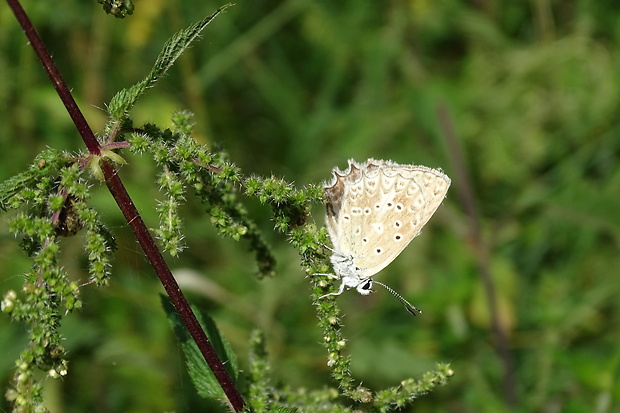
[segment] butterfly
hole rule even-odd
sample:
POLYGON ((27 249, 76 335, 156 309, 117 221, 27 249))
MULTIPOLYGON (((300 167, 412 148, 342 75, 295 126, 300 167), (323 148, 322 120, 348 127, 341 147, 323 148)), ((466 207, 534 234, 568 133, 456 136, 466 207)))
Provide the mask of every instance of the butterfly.
POLYGON ((332 179, 324 185, 326 204, 326 224, 333 247, 330 260, 337 275, 327 274, 342 281, 339 290, 322 296, 339 295, 347 288, 356 288, 360 294, 367 295, 371 292, 373 283, 381 285, 394 295, 412 315, 422 312, 385 284, 372 280, 373 276, 390 264, 421 231, 443 201, 451 182, 450 178, 440 170, 417 165, 403 165, 390 161, 369 159, 363 163, 358 163, 351 159, 345 172, 334 167, 332 179))

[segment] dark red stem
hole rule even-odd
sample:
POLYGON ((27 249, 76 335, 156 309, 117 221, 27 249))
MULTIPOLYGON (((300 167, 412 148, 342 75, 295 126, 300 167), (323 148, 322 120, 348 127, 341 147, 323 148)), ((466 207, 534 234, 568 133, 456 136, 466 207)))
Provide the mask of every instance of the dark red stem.
POLYGON ((153 240, 135 206, 115 170, 108 161, 104 160, 100 164, 108 187, 149 260, 159 277, 161 282, 178 312, 201 351, 205 359, 227 396, 235 411, 241 411, 244 405, 244 401, 235 386, 197 320, 165 261, 153 240))
MULTIPOLYGON (((240 412, 243 408, 245 403, 235 386, 197 320, 166 263, 163 258, 118 175, 114 167, 106 159, 101 159, 100 165, 105 177, 107 186, 122 212, 175 307, 221 386, 235 411, 240 412)), ((18 0, 6 0, 20 24, 76 126, 91 155, 97 156, 101 154, 101 147, 94 134, 72 96, 58 69, 20 4, 18 0)))

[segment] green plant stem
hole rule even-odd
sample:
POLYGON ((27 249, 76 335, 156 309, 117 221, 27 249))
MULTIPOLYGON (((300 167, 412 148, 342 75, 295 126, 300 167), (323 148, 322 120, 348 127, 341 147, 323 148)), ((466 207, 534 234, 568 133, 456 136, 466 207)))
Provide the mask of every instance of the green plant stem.
MULTIPOLYGON (((106 159, 101 159, 101 168, 105 177, 106 183, 109 189, 162 283, 172 302, 196 343, 202 354, 224 391, 232 407, 237 412, 243 410, 245 402, 239 393, 197 320, 166 263, 163 258, 118 175, 114 167, 106 159)), ((99 156, 102 148, 72 96, 62 76, 18 0, 6 0, 22 27, 61 99, 75 124, 91 155, 99 156)))

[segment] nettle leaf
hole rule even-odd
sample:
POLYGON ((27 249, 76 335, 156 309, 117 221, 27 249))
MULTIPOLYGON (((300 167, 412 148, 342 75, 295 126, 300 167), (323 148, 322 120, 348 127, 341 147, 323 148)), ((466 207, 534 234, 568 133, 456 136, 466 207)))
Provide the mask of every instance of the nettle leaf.
MULTIPOLYGON (((162 295, 162 304, 175 333, 181 344, 182 349, 185 355, 189 374, 200 397, 221 400, 226 397, 219 383, 203 357, 198 347, 173 306, 167 298, 162 295)), ((192 305, 192 309, 218 356, 232 380, 236 383, 238 378, 238 368, 237 357, 227 340, 221 335, 213 319, 192 305)))
POLYGON ((205 18, 189 27, 178 32, 169 39, 164 45, 150 73, 141 81, 127 89, 120 90, 112 99, 108 108, 108 112, 111 118, 115 121, 120 121, 127 116, 127 112, 131 109, 136 102, 149 88, 154 86, 157 81, 166 74, 178 58, 191 43, 198 38, 203 29, 216 17, 233 4, 229 3, 216 10, 212 15, 205 18))

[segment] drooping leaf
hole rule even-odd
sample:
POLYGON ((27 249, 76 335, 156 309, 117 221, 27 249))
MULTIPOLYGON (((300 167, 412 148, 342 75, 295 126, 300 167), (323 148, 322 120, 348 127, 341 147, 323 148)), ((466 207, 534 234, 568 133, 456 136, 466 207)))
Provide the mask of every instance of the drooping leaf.
MULTIPOLYGON (((189 374, 198 393, 201 397, 220 400, 226 397, 219 383, 203 357, 195 342, 171 303, 162 295, 162 304, 176 335, 179 340, 186 359, 189 374)), ((238 378, 238 371, 237 358, 226 339, 221 335, 213 319, 199 309, 192 307, 192 309, 218 356, 232 380, 236 382, 238 378)))

